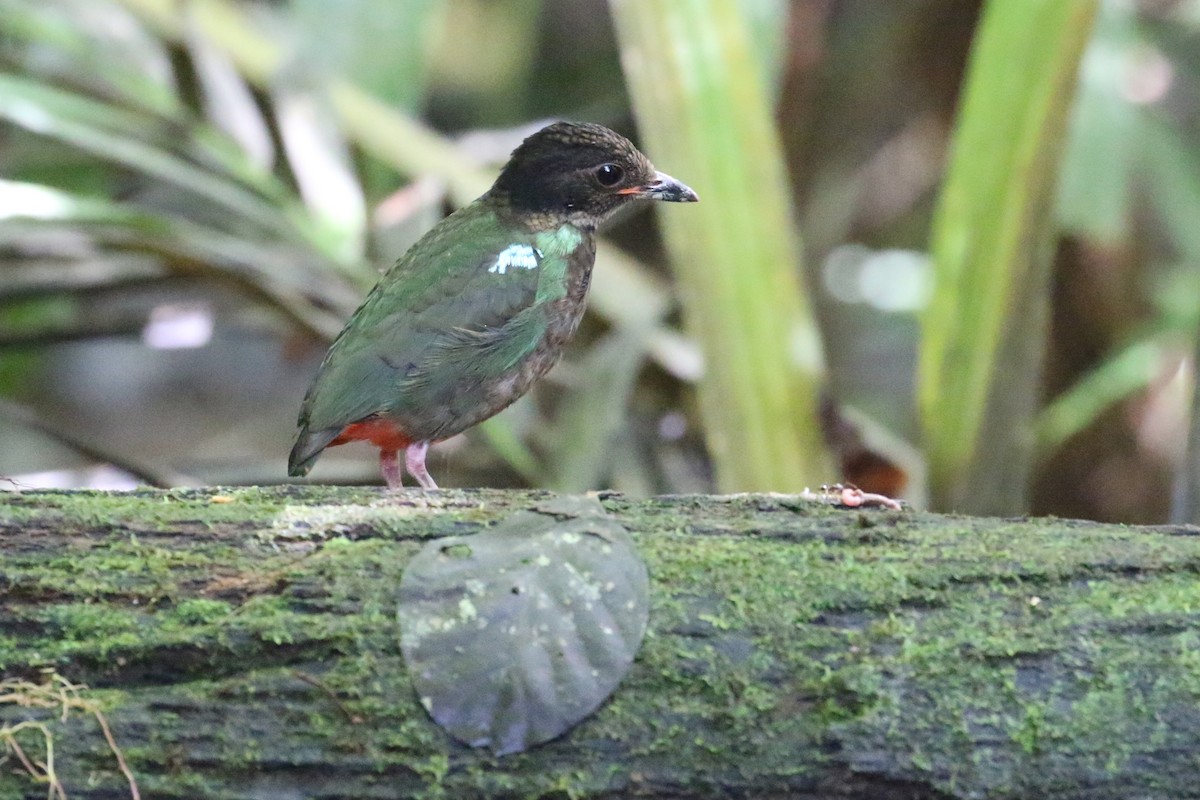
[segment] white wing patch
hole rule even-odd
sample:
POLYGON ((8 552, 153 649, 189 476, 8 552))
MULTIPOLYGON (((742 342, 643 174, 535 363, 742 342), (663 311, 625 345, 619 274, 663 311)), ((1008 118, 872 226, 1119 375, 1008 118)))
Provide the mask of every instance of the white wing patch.
POLYGON ((543 254, 541 250, 525 244, 512 244, 499 254, 495 263, 487 269, 490 273, 505 274, 509 268, 536 269, 543 254))

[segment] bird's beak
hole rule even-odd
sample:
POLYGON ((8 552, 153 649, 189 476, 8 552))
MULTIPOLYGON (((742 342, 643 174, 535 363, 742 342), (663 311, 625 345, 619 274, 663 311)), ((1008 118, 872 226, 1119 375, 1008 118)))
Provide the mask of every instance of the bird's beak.
POLYGON ((619 190, 617 194, 628 195, 634 195, 645 198, 674 202, 699 202, 699 197, 692 189, 674 178, 662 172, 656 172, 655 179, 646 185, 631 187, 619 190))

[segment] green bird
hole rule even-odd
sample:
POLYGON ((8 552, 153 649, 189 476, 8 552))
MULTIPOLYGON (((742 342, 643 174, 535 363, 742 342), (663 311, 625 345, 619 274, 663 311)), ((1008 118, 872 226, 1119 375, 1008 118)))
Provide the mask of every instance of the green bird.
POLYGON ((426 489, 438 488, 424 464, 428 445, 459 433, 501 411, 527 392, 532 383, 554 366, 582 318, 595 256, 596 226, 625 204, 642 199, 693 202, 699 199, 690 188, 660 171, 623 136, 597 124, 559 122, 539 130, 519 145, 489 191, 430 230, 385 273, 333 343, 303 401, 299 416, 299 432, 289 460, 290 476, 306 475, 324 448, 362 439, 379 447, 381 470, 390 488, 403 485, 398 453, 403 449, 407 471, 426 489))

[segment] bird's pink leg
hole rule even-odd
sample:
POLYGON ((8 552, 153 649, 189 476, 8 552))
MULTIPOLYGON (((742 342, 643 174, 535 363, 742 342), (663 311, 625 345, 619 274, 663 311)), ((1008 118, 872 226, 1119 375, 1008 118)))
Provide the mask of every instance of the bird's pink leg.
POLYGON ((381 448, 380 453, 380 461, 381 471, 390 489, 395 489, 402 488, 403 484, 402 479, 402 471, 399 463, 397 451, 393 449, 381 448))
POLYGON ((423 488, 432 490, 439 488, 428 471, 425 464, 426 455, 429 445, 428 441, 413 443, 407 447, 405 461, 408 472, 412 475, 423 488))

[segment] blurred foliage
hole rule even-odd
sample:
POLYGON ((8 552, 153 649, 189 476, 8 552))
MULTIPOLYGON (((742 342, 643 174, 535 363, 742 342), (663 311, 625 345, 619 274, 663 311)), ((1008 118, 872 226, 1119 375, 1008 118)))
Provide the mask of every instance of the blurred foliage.
MULTIPOLYGON (((17 404, 0 407, 0 473, 20 485, 128 485, 130 474, 161 482, 268 482, 281 479, 300 397, 326 346, 377 274, 446 211, 480 193, 517 141, 549 117, 590 119, 636 134, 661 169, 696 185, 723 174, 701 205, 704 231, 658 228, 645 210, 617 221, 601 245, 589 317, 562 365, 530 395, 485 428, 434 448, 430 464, 448 483, 621 489, 632 492, 701 491, 745 485, 796 491, 797 476, 739 482, 744 466, 710 443, 721 422, 749 435, 740 407, 763 415, 736 460, 770 463, 759 447, 813 462, 820 430, 849 479, 925 496, 915 382, 921 311, 937 292, 928 258, 943 172, 1003 165, 1004 141, 948 156, 952 131, 987 128, 1003 100, 989 88, 978 102, 957 103, 982 4, 973 0, 751 0, 699 2, 690 22, 651 29, 645 5, 626 4, 619 38, 604 0, 241 0, 0 0, 0 394, 17 404), (827 366, 820 420, 816 384, 801 382, 787 405, 739 374, 780 378, 780 354, 798 355, 771 320, 794 318, 805 303, 813 309, 827 366), (776 135, 744 135, 756 112, 745 98, 776 102, 776 135), (745 53, 710 35, 715 28, 750 39, 754 70, 745 71, 745 53), (673 64, 674 77, 642 79, 635 58, 673 64), (738 79, 727 101, 695 87, 738 79), (747 235, 769 265, 742 256, 747 235), (739 339, 748 346, 726 354, 717 345, 739 339), (632 113, 621 60, 638 103, 632 113)), ((1054 113, 1070 113, 1059 180, 1049 168, 1037 187, 1013 179, 996 186, 983 226, 1057 185, 1055 212, 1042 214, 1042 235, 1056 244, 1047 290, 1050 320, 1043 367, 963 353, 989 387, 1041 385, 1040 412, 1010 433, 1036 444, 1009 473, 1030 478, 1032 510, 1126 521, 1163 520, 1184 450, 1200 312, 1200 150, 1200 0, 1103 0, 1074 88, 1059 86, 1054 113)), ((954 373, 926 381, 924 429, 953 440, 977 394, 953 388, 954 373)), ((317 480, 376 480, 370 452, 350 445, 325 454, 317 480)), ((988 248, 961 269, 1018 284, 1026 249, 988 248)), ((967 308, 1001 307, 1007 292, 981 279, 941 314, 969 326, 967 308)), ((1008 308, 989 325, 1003 333, 1028 322, 1008 308)), ((1056 4, 998 2, 1015 19, 1056 4)), ((953 333, 940 346, 953 353, 970 340, 953 333)), ((997 455, 973 442, 971 464, 997 455)))
POLYGON ((690 165, 687 179, 704 201, 694 214, 663 219, 690 330, 706 354, 706 370, 699 387, 703 424, 719 490, 728 492, 816 486, 830 474, 818 426, 814 424, 823 371, 818 334, 799 286, 800 248, 793 229, 781 149, 766 91, 766 65, 752 55, 759 51, 736 0, 617 0, 613 5, 635 109, 651 153, 664 162, 690 165))
POLYGON ((974 42, 947 170, 930 236, 935 288, 923 319, 919 384, 925 452, 929 465, 931 498, 936 507, 979 513, 1004 513, 1027 506, 1032 420, 1036 402, 1049 305, 1050 246, 1057 227, 1050 214, 1067 117, 1073 101, 1079 62, 1092 30, 1098 3, 1077 0, 1069 3, 991 3, 987 7, 974 42))

